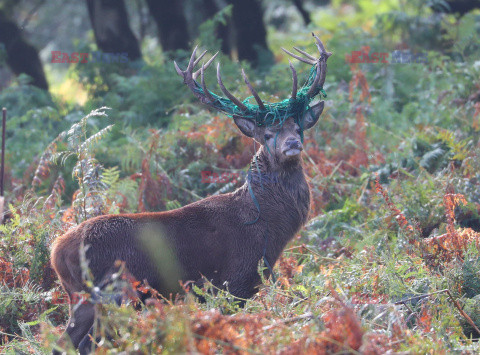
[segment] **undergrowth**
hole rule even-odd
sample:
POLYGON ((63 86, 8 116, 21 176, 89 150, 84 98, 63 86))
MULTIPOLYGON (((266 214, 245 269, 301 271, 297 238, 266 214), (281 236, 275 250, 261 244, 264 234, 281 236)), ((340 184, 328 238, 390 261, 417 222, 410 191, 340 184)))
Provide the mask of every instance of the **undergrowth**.
MULTIPOLYGON (((379 16, 371 29, 361 27, 356 16, 344 17, 347 25, 326 17, 320 35, 333 51, 325 88, 328 94, 324 112, 317 126, 305 134, 304 166, 312 192, 311 219, 288 246, 274 268, 279 280, 264 279, 258 293, 241 308, 227 291, 214 290, 208 283, 195 291, 206 301, 200 304, 192 293, 166 299, 156 294, 144 304, 99 304, 98 352, 155 353, 326 353, 381 354, 389 352, 427 353, 478 352, 480 317, 480 146, 480 97, 477 37, 473 36, 476 13, 468 14, 452 25, 452 18, 436 15, 408 0, 404 12, 391 11, 379 16), (360 44, 381 52, 394 50, 397 44, 428 51, 429 63, 403 64, 346 63, 343 56, 359 49, 360 44), (419 25, 432 40, 428 49, 420 47, 419 25)), ((63 331, 68 311, 66 299, 49 264, 49 249, 53 239, 89 217, 105 214, 171 210, 209 195, 232 191, 244 181, 202 183, 202 171, 238 174, 245 172, 257 146, 249 139, 239 136, 232 120, 197 106, 170 64, 148 59, 124 72, 100 72, 98 68, 70 67, 72 77, 84 86, 90 97, 83 107, 64 103, 35 91, 22 80, 0 93, 0 103, 9 106, 12 123, 8 144, 8 205, 5 224, 0 227, 0 349, 2 353, 48 353, 63 331)), ((277 52, 278 63, 257 83, 262 97, 270 101, 289 96, 291 75, 284 56, 277 52)), ((241 82, 237 63, 221 57, 226 86, 242 99, 250 94, 241 82)), ((290 46, 293 37, 271 32, 270 42, 290 46)), ((127 281, 140 293, 153 291, 127 277, 127 281)), ((299 32, 299 45, 316 51, 299 32)), ((375 13, 366 2, 359 2, 362 13, 375 13)), ((207 85, 215 88, 215 76, 208 72, 207 85)), ((179 53, 180 62, 187 59, 187 53, 179 53)), ((304 68, 298 64, 299 77, 304 68)))

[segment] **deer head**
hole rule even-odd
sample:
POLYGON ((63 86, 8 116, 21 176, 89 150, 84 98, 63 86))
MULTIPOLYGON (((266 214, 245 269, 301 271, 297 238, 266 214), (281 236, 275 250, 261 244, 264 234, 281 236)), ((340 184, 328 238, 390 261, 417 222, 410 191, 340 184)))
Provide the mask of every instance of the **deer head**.
POLYGON ((320 54, 319 59, 295 47, 292 47, 303 56, 296 55, 282 48, 287 54, 303 62, 313 66, 309 76, 302 88, 298 90, 298 82, 296 70, 290 61, 293 81, 292 92, 290 98, 278 103, 267 103, 263 102, 251 84, 243 68, 242 73, 244 81, 256 102, 256 105, 250 103, 248 98, 242 102, 228 91, 223 83, 220 71, 220 64, 217 65, 217 78, 218 84, 225 97, 218 96, 207 89, 205 82, 205 71, 217 56, 218 52, 198 70, 194 71, 196 66, 207 52, 205 51, 196 59, 196 53, 198 46, 194 49, 186 70, 181 70, 175 61, 174 63, 178 74, 183 78, 184 82, 201 102, 225 113, 233 118, 236 125, 244 135, 253 138, 271 154, 271 159, 280 164, 287 162, 298 161, 303 147, 303 131, 314 126, 323 110, 325 101, 321 101, 310 107, 310 101, 321 92, 326 96, 323 90, 326 74, 327 60, 332 53, 326 51, 324 45, 318 37, 312 33, 316 41, 316 45, 320 54), (196 79, 200 76, 200 84, 196 79))

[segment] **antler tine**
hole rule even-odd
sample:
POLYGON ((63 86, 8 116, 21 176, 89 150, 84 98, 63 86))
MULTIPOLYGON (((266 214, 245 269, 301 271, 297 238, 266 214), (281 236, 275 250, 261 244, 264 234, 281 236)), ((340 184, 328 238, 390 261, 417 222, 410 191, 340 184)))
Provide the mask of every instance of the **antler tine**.
POLYGON ((331 52, 327 52, 323 44, 323 43, 316 34, 312 32, 312 36, 314 37, 316 41, 316 45, 320 53, 322 54, 322 53, 326 55, 327 59, 333 54, 331 52))
POLYGON ((325 62, 322 61, 321 63, 320 61, 317 63, 316 74, 314 81, 311 85, 307 93, 307 96, 311 97, 316 90, 319 84, 321 77, 321 75, 322 73, 325 78, 325 70, 321 71, 321 65, 325 63, 325 62))
MULTIPOLYGON (((325 82, 326 77, 326 73, 327 65, 326 60, 321 62, 322 66, 321 75, 320 73, 320 78, 317 85, 322 88, 325 82)), ((328 58, 329 57, 325 58, 328 59, 328 58)), ((330 54, 331 56, 331 53, 330 54)))
POLYGON ((202 78, 203 84, 203 93, 198 90, 200 84, 195 80, 201 70, 205 70, 207 66, 211 64, 216 55, 213 56, 206 65, 202 65, 202 69, 198 71, 194 73, 193 69, 201 59, 205 55, 206 51, 203 52, 197 60, 195 60, 196 51, 198 47, 197 45, 193 51, 188 64, 187 68, 183 71, 174 60, 174 65, 178 75, 182 77, 184 82, 189 88, 193 93, 202 103, 212 105, 216 100, 206 88, 203 76, 202 78))
POLYGON ((195 67, 200 61, 207 52, 207 50, 204 51, 204 52, 200 54, 200 55, 195 61, 193 65, 193 68, 191 69, 195 68, 195 67))
POLYGON ((226 89, 222 81, 220 71, 220 63, 218 63, 217 68, 217 80, 221 90, 229 99, 243 111, 247 111, 247 107, 233 95, 226 89))
POLYGON ((317 48, 320 54, 320 57, 317 61, 316 76, 314 80, 307 93, 309 97, 313 96, 314 92, 319 88, 317 87, 323 87, 325 81, 326 75, 326 65, 327 60, 332 54, 331 52, 327 52, 321 40, 312 31, 312 35, 315 39, 317 48))
POLYGON ((200 59, 204 56, 207 51, 204 51, 196 61, 195 59, 196 51, 198 47, 198 44, 194 49, 190 58, 189 63, 186 70, 185 71, 181 70, 181 69, 176 62, 177 61, 174 61, 174 65, 177 72, 179 76, 182 76, 185 80, 187 72, 192 72, 193 69, 200 59))
POLYGON ((184 73, 180 68, 176 62, 177 61, 174 61, 174 65, 178 75, 182 77, 183 79, 185 75, 184 73))
POLYGON ((293 47, 295 50, 304 55, 308 58, 315 61, 318 59, 308 53, 296 47, 293 47))
POLYGON ((202 66, 200 70, 201 72, 201 85, 204 93, 211 102, 214 102, 215 100, 208 90, 205 83, 204 72, 206 68, 205 64, 202 64, 202 66))
POLYGON ((205 65, 205 68, 206 70, 217 56, 219 54, 218 50, 212 57, 205 65))
POLYGON ((196 53, 198 46, 198 44, 194 49, 190 58, 189 63, 186 70, 188 72, 192 72, 193 69, 195 64, 195 59, 196 53))
MULTIPOLYGON (((217 52, 205 63, 205 67, 204 70, 206 70, 210 65, 216 57, 217 56, 219 52, 217 52)), ((201 69, 200 69, 193 73, 192 77, 195 79, 196 79, 201 72, 201 69)))
POLYGON ((317 62, 316 61, 310 60, 299 56, 289 51, 282 47, 281 49, 286 53, 291 56, 303 62, 308 64, 313 65, 317 62))
POLYGON ((258 105, 261 110, 265 110, 265 107, 257 92, 254 89, 250 83, 246 74, 245 73, 244 69, 242 68, 241 72, 245 82, 249 90, 255 99, 258 104, 258 105))
POLYGON ((295 69, 293 65, 290 60, 288 60, 289 62, 290 68, 292 72, 292 77, 293 83, 292 90, 291 99, 295 100, 297 95, 298 83, 297 74, 295 69))

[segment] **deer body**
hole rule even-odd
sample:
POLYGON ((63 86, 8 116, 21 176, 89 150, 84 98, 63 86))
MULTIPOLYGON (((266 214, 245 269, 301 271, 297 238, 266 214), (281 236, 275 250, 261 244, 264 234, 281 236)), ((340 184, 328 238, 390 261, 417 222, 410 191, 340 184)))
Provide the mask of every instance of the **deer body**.
MULTIPOLYGON (((281 172, 274 171, 267 158, 265 151, 262 147, 257 155, 257 162, 251 167, 254 178, 232 193, 209 197, 175 210, 165 212, 111 215, 101 216, 87 220, 54 241, 51 263, 70 299, 76 293, 89 290, 83 281, 80 257, 82 246, 89 246, 84 253, 96 285, 106 276, 115 271, 115 260, 123 260, 128 271, 138 280, 146 280, 151 286, 167 297, 170 293, 180 291, 179 287, 170 289, 162 282, 162 270, 158 270, 149 253, 142 248, 142 241, 138 238, 144 225, 155 226, 167 240, 174 251, 184 281, 191 280, 200 283, 204 277, 220 288, 226 288, 234 295, 242 299, 252 297, 261 281, 257 270, 264 253, 267 260, 273 266, 286 245, 307 221, 310 203, 310 192, 300 160, 292 162, 281 172), (260 215, 253 202, 248 183, 259 204, 260 215), (276 176, 272 181, 261 177, 276 176), (258 217, 258 222, 249 223, 258 217)), ((95 316, 94 303, 85 303, 78 306, 70 305, 71 318, 66 331, 76 348, 82 341, 86 344, 81 348, 81 353, 87 353, 91 342, 86 338, 93 325, 95 316)))
MULTIPOLYGON (((227 287, 232 294, 241 298, 249 298, 254 294, 260 280, 257 269, 265 247, 267 261, 273 265, 286 245, 306 222, 310 203, 310 194, 300 161, 298 161, 279 174, 277 179, 260 183, 260 179, 251 179, 250 184, 260 207, 260 213, 255 207, 248 189, 248 182, 234 192, 207 198, 172 211, 151 213, 110 215, 89 219, 56 240, 52 252, 52 263, 69 296, 75 292, 88 291, 82 279, 79 251, 82 245, 90 245, 85 253, 88 265, 97 283, 110 271, 116 260, 124 261, 127 269, 137 280, 147 280, 152 287, 166 295, 178 290, 169 290, 163 285, 158 271, 137 237, 145 224, 157 226, 173 249, 180 267, 183 280, 200 280, 203 276, 219 287, 227 287), (260 214, 257 223, 247 224, 257 218, 260 214)), ((257 156, 261 176, 271 176, 275 174, 265 161, 265 152, 262 148, 257 156)))
MULTIPOLYGON (((291 64, 294 85, 290 102, 302 109, 291 115, 290 107, 274 110, 275 114, 282 113, 282 121, 275 124, 265 122, 272 104, 265 105, 251 86, 244 72, 243 77, 259 106, 254 112, 227 91, 221 80, 219 68, 217 70, 218 84, 228 99, 216 97, 206 88, 204 80, 205 64, 200 71, 194 73, 193 69, 205 52, 195 61, 195 49, 185 72, 175 64, 178 72, 192 91, 204 103, 225 112, 228 101, 234 104, 231 114, 241 132, 261 145, 251 164, 249 177, 243 186, 231 193, 209 197, 172 211, 153 213, 127 214, 101 216, 85 221, 55 241, 51 253, 52 265, 70 299, 78 292, 88 291, 82 273, 82 257, 84 256, 97 286, 116 271, 116 260, 123 261, 129 273, 140 281, 146 280, 148 284, 165 296, 180 291, 178 280, 202 283, 204 279, 242 299, 252 297, 261 281, 257 266, 263 260, 273 266, 286 245, 307 221, 310 204, 310 191, 303 170, 301 156, 303 131, 314 126, 323 110, 324 102, 308 107, 309 102, 324 85, 326 70, 326 61, 330 55, 316 36, 319 59, 297 49, 305 58, 294 55, 297 59, 316 66, 316 76, 309 77, 308 84, 297 94, 297 80, 295 70, 291 64), (165 255, 171 255, 171 262, 162 265, 157 262, 165 255), (200 73, 202 78, 200 85, 195 79, 200 73)), ((91 351, 91 336, 95 319, 95 305, 89 301, 79 305, 70 304, 70 317, 66 331, 73 344, 83 354, 91 351)))

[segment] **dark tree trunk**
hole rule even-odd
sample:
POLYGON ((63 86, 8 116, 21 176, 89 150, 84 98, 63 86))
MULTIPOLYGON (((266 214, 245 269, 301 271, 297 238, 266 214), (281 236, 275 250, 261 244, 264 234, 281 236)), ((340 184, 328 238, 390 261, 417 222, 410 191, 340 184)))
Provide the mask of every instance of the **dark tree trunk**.
POLYGON ((447 0, 446 3, 450 9, 445 8, 443 5, 435 3, 432 7, 433 11, 443 13, 454 13, 458 14, 462 16, 474 9, 480 8, 480 0, 447 0))
POLYGON ((126 8, 123 0, 86 0, 90 19, 94 33, 96 42, 99 49, 104 52, 115 53, 128 53, 129 60, 135 60, 141 58, 141 51, 137 40, 129 26, 126 8))
POLYGON ((188 49, 189 38, 186 19, 184 14, 181 0, 147 0, 147 4, 151 15, 156 23, 158 29, 160 42, 164 51, 167 51, 181 49, 188 49))
POLYGON ((301 15, 304 21, 305 25, 307 25, 311 23, 311 18, 309 12, 305 10, 305 9, 303 6, 303 0, 293 0, 293 2, 295 6, 301 15))
MULTIPOLYGON (((221 51, 226 54, 230 54, 232 47, 230 39, 231 35, 231 29, 228 25, 219 24, 216 30, 216 36, 220 39, 222 43, 221 47, 221 51)), ((216 4, 214 0, 205 0, 203 1, 205 12, 208 19, 212 17, 221 10, 216 4)))
POLYGON ((263 20, 263 10, 258 0, 229 0, 229 3, 233 4, 233 22, 236 32, 236 42, 239 60, 248 60, 254 67, 265 66, 273 61, 273 55, 268 48, 266 40, 266 31, 263 20))
POLYGON ((6 60, 7 64, 16 75, 23 73, 28 75, 33 78, 32 84, 44 90, 48 90, 48 86, 40 59, 39 58, 38 51, 22 37, 21 31, 13 20, 7 17, 7 16, 4 12, 0 10, 0 43, 3 43, 5 47, 7 58, 6 60))

